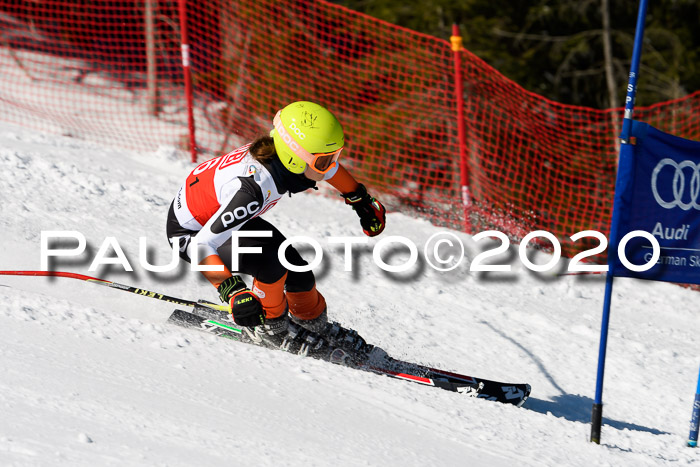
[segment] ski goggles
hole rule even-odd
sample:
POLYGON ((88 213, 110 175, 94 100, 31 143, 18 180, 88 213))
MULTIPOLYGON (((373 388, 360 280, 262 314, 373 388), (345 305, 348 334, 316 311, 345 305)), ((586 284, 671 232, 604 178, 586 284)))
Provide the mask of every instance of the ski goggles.
POLYGON ((324 174, 334 168, 342 151, 342 147, 334 151, 323 153, 310 153, 305 149, 293 138, 288 130, 284 126, 280 118, 281 111, 278 111, 273 120, 273 124, 280 137, 293 153, 302 160, 317 173, 324 174))

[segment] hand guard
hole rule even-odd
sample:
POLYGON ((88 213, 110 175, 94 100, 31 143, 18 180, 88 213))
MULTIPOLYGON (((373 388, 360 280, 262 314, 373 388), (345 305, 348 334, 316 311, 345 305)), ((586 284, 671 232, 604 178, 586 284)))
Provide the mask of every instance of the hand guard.
POLYGON ((265 312, 258 297, 250 291, 241 277, 236 275, 226 279, 219 285, 218 289, 221 301, 230 304, 231 310, 230 312, 236 324, 249 327, 264 324, 265 320, 265 312))
POLYGON ((349 193, 344 196, 346 204, 351 205, 360 218, 360 222, 364 233, 371 237, 378 235, 384 230, 386 222, 386 210, 382 204, 374 198, 369 195, 364 185, 360 184, 355 192, 349 193))

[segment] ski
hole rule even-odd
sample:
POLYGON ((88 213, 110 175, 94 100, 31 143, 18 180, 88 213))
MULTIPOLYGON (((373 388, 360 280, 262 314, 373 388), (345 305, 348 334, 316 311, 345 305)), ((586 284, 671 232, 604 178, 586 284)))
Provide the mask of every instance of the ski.
MULTIPOLYGON (((318 352, 304 350, 304 343, 289 345, 284 350, 362 370, 424 385, 435 387, 469 396, 521 406, 525 403, 532 389, 529 384, 504 383, 441 370, 392 358, 379 348, 363 342, 362 352, 337 344, 318 352)), ((205 302, 195 306, 192 312, 179 309, 174 310, 167 322, 186 328, 194 329, 221 337, 245 343, 255 344, 246 332, 234 323, 227 314, 207 307, 205 302)), ((314 342, 321 341, 322 337, 304 330, 307 341, 310 336, 314 342)))

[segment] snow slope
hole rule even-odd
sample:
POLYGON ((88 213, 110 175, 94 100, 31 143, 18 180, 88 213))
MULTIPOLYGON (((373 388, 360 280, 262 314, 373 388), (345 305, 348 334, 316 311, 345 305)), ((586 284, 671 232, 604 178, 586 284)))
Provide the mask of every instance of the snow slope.
MULTIPOLYGON (((699 452, 684 446, 697 373, 699 294, 670 284, 616 280, 606 373, 603 445, 588 443, 590 410, 594 391, 603 284, 602 277, 551 277, 526 272, 514 258, 511 274, 470 274, 467 263, 448 273, 439 273, 422 262, 406 273, 387 274, 373 263, 371 249, 381 237, 358 249, 353 272, 345 272, 342 246, 327 244, 328 237, 361 235, 355 214, 336 200, 304 194, 285 199, 265 217, 288 235, 310 235, 324 246, 324 261, 318 269, 319 287, 326 297, 332 317, 398 357, 487 378, 532 384, 531 399, 520 409, 223 340, 164 324, 172 305, 75 280, 0 276, 0 465, 92 466, 97 465, 475 465, 699 465, 699 452)), ((79 230, 87 239, 89 252, 77 259, 57 258, 54 269, 85 273, 105 237, 115 236, 136 271, 128 273, 113 265, 88 274, 188 299, 216 299, 216 292, 195 273, 184 269, 160 276, 139 268, 138 238, 145 235, 157 263, 166 263, 170 255, 163 228, 169 203, 190 166, 168 147, 152 153, 127 152, 69 138, 43 135, 0 123, 0 197, 2 204, 0 270, 40 269, 40 231, 79 230)), ((390 214, 385 235, 404 235, 421 249, 431 235, 445 230, 399 214, 390 214)), ((470 236, 455 232, 472 255, 478 250, 470 236)), ((391 260, 399 265, 406 255, 399 251, 391 260)))

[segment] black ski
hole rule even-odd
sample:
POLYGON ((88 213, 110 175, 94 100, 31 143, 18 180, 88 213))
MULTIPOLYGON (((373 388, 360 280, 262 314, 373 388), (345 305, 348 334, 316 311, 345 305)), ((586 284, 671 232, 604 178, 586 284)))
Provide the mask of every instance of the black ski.
MULTIPOLYGON (((295 346, 290 346, 286 350, 354 368, 456 392, 472 397, 482 398, 515 405, 519 407, 527 400, 531 389, 529 384, 518 384, 504 383, 458 374, 395 359, 389 356, 380 348, 365 344, 361 351, 336 344, 316 352, 312 349, 308 352, 298 350, 304 346, 300 344, 295 346)), ((249 336, 224 313, 208 308, 204 305, 196 305, 193 312, 177 309, 169 317, 168 322, 187 328, 192 328, 218 336, 246 343, 254 343, 249 336)), ((303 330, 306 337, 311 336, 315 341, 318 335, 303 330)))

